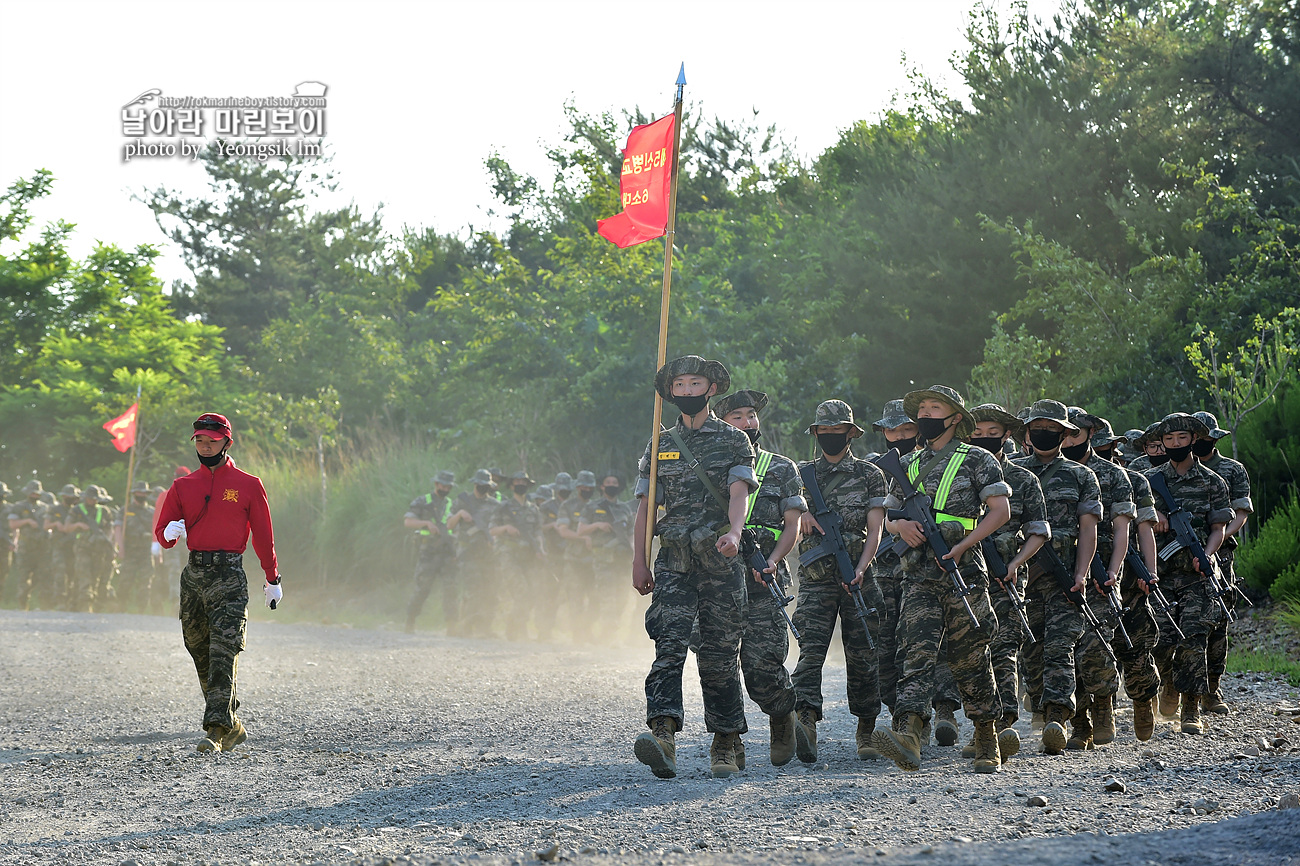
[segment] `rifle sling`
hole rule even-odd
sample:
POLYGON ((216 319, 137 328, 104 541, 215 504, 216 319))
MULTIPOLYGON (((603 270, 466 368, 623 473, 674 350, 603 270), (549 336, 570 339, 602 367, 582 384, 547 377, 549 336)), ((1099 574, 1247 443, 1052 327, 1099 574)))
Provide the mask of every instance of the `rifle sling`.
POLYGON ((729 500, 723 496, 717 487, 708 477, 696 458, 686 445, 676 428, 674 427, 668 430, 669 434, 681 453, 687 460, 690 467, 709 492, 722 508, 725 515, 729 510, 729 500))

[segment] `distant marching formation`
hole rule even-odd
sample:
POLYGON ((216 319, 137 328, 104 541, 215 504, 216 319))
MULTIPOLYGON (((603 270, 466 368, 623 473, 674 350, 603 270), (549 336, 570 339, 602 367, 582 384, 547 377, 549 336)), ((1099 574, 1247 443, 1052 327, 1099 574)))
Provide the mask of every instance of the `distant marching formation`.
POLYGON ((676 776, 675 734, 683 728, 682 672, 689 645, 696 645, 713 776, 725 777, 745 769, 742 685, 769 719, 771 763, 818 760, 817 723, 822 719, 822 668, 837 619, 846 655, 848 707, 857 718, 856 747, 861 760, 889 757, 903 770, 919 770, 924 745, 956 746, 960 738, 956 711, 960 706, 975 728, 963 751, 978 773, 996 773, 1022 746, 1016 723, 1023 703, 1050 756, 1105 745, 1116 738, 1115 706, 1121 680, 1132 703, 1133 735, 1144 742, 1154 733, 1157 710, 1190 736, 1204 732, 1203 713, 1229 713, 1221 689, 1228 625, 1239 596, 1232 565, 1237 534, 1252 511, 1248 474, 1240 463, 1219 455, 1215 442, 1227 434, 1209 412, 1176 413, 1119 437, 1106 419, 1048 398, 1013 413, 993 403, 968 408, 957 390, 937 384, 889 402, 873 426, 891 446, 885 454, 855 455, 851 442, 865 433, 843 400, 821 402, 806 432, 816 438, 819 457, 799 464, 758 446, 767 395, 746 389, 729 394, 731 376, 720 362, 692 355, 672 360, 657 373, 655 389, 681 413, 640 460, 634 528, 633 585, 653 598, 645 620, 657 657, 645 682, 648 731, 635 738, 634 753, 659 778, 676 776), (655 476, 658 552, 651 568, 645 555, 651 473, 655 476), (784 557, 798 550, 798 607, 787 617, 791 579, 784 557), (801 645, 793 676, 784 667, 792 632, 801 645), (877 728, 882 703, 892 718, 877 728))

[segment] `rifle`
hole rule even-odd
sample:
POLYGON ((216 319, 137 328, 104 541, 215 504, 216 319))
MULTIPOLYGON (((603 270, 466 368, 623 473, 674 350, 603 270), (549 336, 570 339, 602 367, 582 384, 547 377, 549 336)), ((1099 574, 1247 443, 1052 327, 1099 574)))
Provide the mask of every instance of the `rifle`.
POLYGON ((761 552, 756 531, 747 527, 742 530, 741 553, 750 568, 757 571, 777 604, 779 610, 796 641, 801 641, 801 635, 785 608, 790 603, 795 600, 793 596, 787 596, 780 586, 780 582, 777 574, 765 575, 764 571, 768 566, 767 560, 761 552))
POLYGON ((1021 623, 1030 643, 1037 642, 1026 616, 1026 605, 1012 584, 1006 581, 1009 570, 992 538, 985 538, 979 543, 992 577, 1002 586, 1021 623))
POLYGON ((1133 643, 1123 623, 1123 615, 1125 611, 1114 586, 1107 586, 1108 572, 1099 552, 1094 554, 1091 566, 1091 574, 1098 592, 1105 597, 1109 606, 1117 619, 1117 627, 1127 647, 1133 650, 1133 643))
MULTIPOLYGON (((1244 600, 1249 606, 1254 607, 1253 601, 1241 589, 1237 581, 1230 578, 1230 576, 1225 576, 1224 581, 1227 586, 1244 600)), ((1221 570, 1225 563, 1222 550, 1215 553, 1215 558, 1219 565, 1221 570)))
POLYGON ((868 616, 876 612, 876 608, 868 608, 862 593, 860 584, 854 586, 855 570, 843 537, 843 517, 829 508, 817 483, 814 463, 807 463, 799 471, 805 487, 812 499, 813 515, 823 532, 821 544, 800 554, 799 560, 801 568, 830 556, 834 559, 843 585, 853 599, 856 616, 862 623, 869 648, 874 651, 876 647, 871 635, 868 616))
POLYGON ((1138 550, 1131 543, 1128 549, 1125 560, 1127 566, 1137 579, 1146 585, 1151 605, 1165 616, 1173 627, 1180 639, 1186 639, 1174 616, 1175 605, 1168 600, 1159 587, 1158 582, 1150 573, 1138 550))
POLYGON ((1170 528, 1175 533, 1175 539, 1159 551, 1159 559, 1165 562, 1180 550, 1187 549, 1196 560, 1200 571, 1208 584, 1209 594, 1218 605, 1230 623, 1236 620, 1223 598, 1232 591, 1226 588, 1218 573, 1217 560, 1208 556, 1195 533, 1191 521, 1191 516, 1175 499, 1162 473, 1156 472, 1148 476, 1152 490, 1158 494, 1165 504, 1170 528))
MULTIPOLYGON (((975 589, 964 580, 955 560, 943 558, 951 551, 934 519, 931 498, 915 488, 902 467, 898 451, 893 448, 876 460, 876 465, 896 480, 904 494, 903 509, 889 511, 890 520, 907 519, 918 522, 939 565, 948 575, 974 626, 979 629, 979 622, 973 611, 967 598, 975 589)), ((891 548, 901 556, 910 547, 900 537, 891 548)))
POLYGON ((1035 555, 1035 562, 1055 579, 1059 587, 1070 602, 1074 604, 1084 617, 1086 623, 1098 637, 1100 644, 1112 661, 1119 663, 1105 636, 1102 625, 1085 601, 1082 593, 1073 590, 1074 580, 1070 571, 1050 543, 1043 545, 1035 555))

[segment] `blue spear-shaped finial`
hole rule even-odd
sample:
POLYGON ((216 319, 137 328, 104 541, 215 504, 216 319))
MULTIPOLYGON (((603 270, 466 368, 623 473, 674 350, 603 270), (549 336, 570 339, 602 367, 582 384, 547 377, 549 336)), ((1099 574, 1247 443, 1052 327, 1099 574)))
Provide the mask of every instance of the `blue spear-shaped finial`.
POLYGON ((683 90, 686 83, 684 68, 684 62, 682 62, 676 81, 677 92, 676 93, 676 101, 681 102, 683 95, 683 90))

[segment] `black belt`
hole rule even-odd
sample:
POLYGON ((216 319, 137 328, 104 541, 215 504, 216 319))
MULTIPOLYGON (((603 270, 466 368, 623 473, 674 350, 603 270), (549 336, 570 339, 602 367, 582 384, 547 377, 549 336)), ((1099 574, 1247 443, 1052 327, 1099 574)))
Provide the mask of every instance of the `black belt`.
POLYGON ((189 565, 197 567, 209 567, 222 564, 239 565, 242 561, 242 553, 222 551, 189 551, 189 565))

